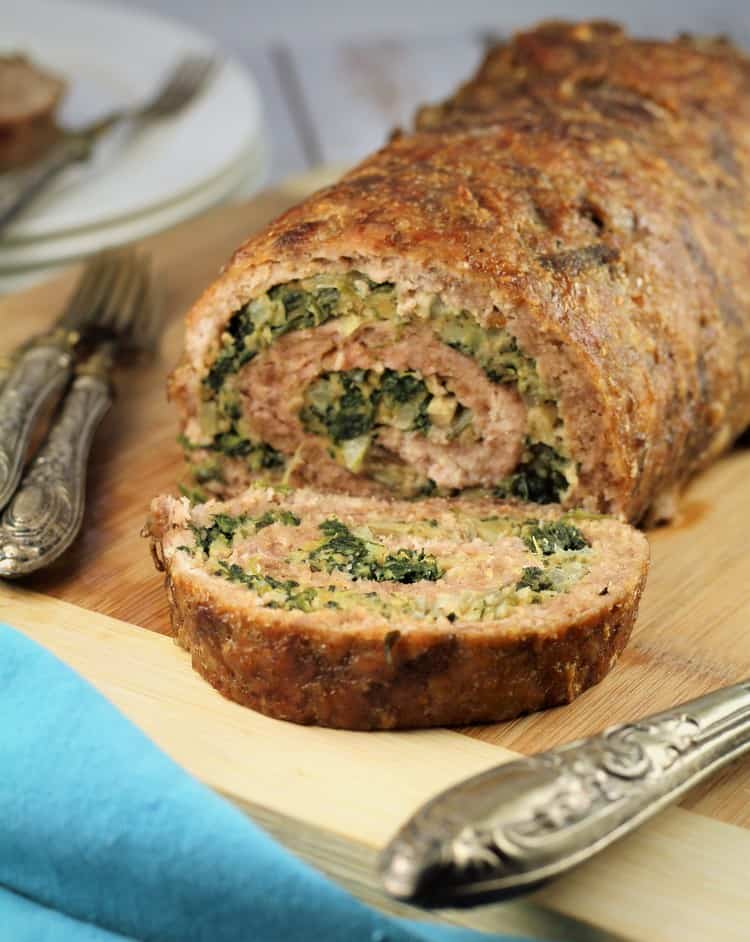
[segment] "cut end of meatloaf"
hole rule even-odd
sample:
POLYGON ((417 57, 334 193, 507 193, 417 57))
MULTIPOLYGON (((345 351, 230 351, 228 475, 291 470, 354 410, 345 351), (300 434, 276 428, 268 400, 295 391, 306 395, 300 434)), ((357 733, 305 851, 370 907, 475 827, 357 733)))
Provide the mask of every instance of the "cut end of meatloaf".
POLYGON ((493 722, 569 701, 605 676, 628 641, 648 566, 648 544, 641 533, 612 519, 579 512, 564 514, 536 506, 500 504, 486 500, 450 501, 438 498, 407 502, 255 487, 234 500, 193 505, 185 498, 160 497, 153 502, 147 528, 157 566, 166 572, 174 635, 191 654, 194 667, 225 696, 274 717, 301 723, 353 729, 384 729, 493 722))
POLYGON ((177 372, 171 391, 183 408, 183 442, 196 483, 208 494, 224 497, 241 492, 251 482, 305 486, 357 495, 409 497, 483 494, 543 503, 575 504, 580 470, 559 402, 561 367, 550 353, 540 359, 523 325, 502 321, 488 322, 442 292, 421 288, 404 274, 395 281, 333 266, 308 277, 281 282, 256 293, 225 321, 214 323, 214 336, 191 367, 177 372))

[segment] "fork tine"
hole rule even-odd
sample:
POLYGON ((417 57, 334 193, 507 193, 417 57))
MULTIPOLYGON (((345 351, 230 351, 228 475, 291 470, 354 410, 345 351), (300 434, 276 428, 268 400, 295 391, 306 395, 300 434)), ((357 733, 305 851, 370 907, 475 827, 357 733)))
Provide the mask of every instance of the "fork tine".
POLYGON ((200 85, 205 79, 216 64, 215 58, 211 56, 190 56, 183 60, 176 73, 176 79, 172 86, 172 93, 178 92, 182 95, 200 85))
POLYGON ((150 113, 158 113, 163 109, 169 109, 172 101, 175 97, 175 91, 179 91, 183 83, 187 65, 186 61, 182 61, 177 66, 174 72, 167 78, 166 83, 162 88, 158 90, 156 96, 150 104, 148 109, 150 113))
POLYGON ((150 259, 144 267, 144 277, 143 290, 139 303, 139 308, 132 326, 130 337, 130 345, 134 350, 151 351, 156 344, 161 328, 163 306, 160 302, 162 287, 155 277, 150 259))
POLYGON ((138 313, 140 299, 143 293, 144 273, 142 260, 138 255, 134 254, 131 260, 129 279, 123 286, 113 324, 113 330, 121 337, 127 337, 131 332, 138 313))
POLYGON ((155 278, 150 257, 130 247, 101 253, 90 262, 83 274, 68 307, 75 314, 76 326, 83 328, 96 328, 122 349, 148 349, 154 346, 161 329, 162 314, 158 301, 159 287, 155 278))
POLYGON ((91 302, 90 296, 96 287, 103 270, 105 262, 103 257, 97 254, 88 261, 81 272, 67 303, 64 313, 60 319, 60 323, 70 327, 75 326, 74 321, 82 316, 82 311, 88 308, 91 302))
POLYGON ((193 83, 191 65, 185 61, 177 70, 172 79, 152 107, 152 113, 159 115, 166 115, 176 110, 192 93, 193 83))
POLYGON ((100 252, 90 260, 84 269, 67 304, 64 312, 59 321, 60 326, 70 330, 80 328, 96 319, 103 300, 106 296, 119 261, 112 252, 100 252))
POLYGON ((109 285, 107 295, 103 298, 101 312, 96 323, 100 328, 116 331, 122 314, 122 302, 128 291, 132 281, 134 266, 134 254, 131 248, 123 252, 118 265, 113 272, 113 276, 109 285))
POLYGON ((166 283, 162 280, 155 283, 155 287, 153 299, 153 306, 152 325, 147 340, 150 348, 156 352, 159 346, 159 342, 166 325, 166 314, 167 310, 166 299, 166 283))
POLYGON ((151 273, 151 265, 149 257, 139 259, 139 275, 131 301, 131 308, 128 325, 125 334, 125 345, 132 348, 138 347, 138 338, 142 321, 149 316, 151 273))
POLYGON ((104 276, 100 281, 96 309, 93 319, 87 323, 91 326, 96 326, 107 321, 109 314, 109 308, 113 296, 117 288, 118 280, 124 277, 129 267, 131 254, 130 250, 120 250, 112 254, 104 276))
POLYGON ((137 346, 144 351, 154 352, 158 351, 158 342, 163 329, 166 309, 165 298, 165 283, 157 278, 152 268, 148 284, 148 296, 144 308, 144 315, 139 325, 139 335, 136 339, 137 346))
POLYGON ((159 326, 155 301, 157 289, 150 258, 146 256, 134 257, 135 275, 132 279, 132 289, 122 301, 122 317, 118 320, 117 328, 120 333, 120 341, 123 346, 132 350, 143 349, 150 345, 152 332, 158 333, 159 326))
POLYGON ((127 279, 123 281, 121 290, 116 298, 110 325, 110 329, 120 342, 126 337, 132 329, 133 321, 137 307, 136 303, 141 289, 141 276, 137 266, 133 266, 127 279))
POLYGON ((189 76, 189 83, 195 88, 202 86, 218 67, 218 58, 214 55, 194 57, 191 62, 191 68, 189 76))
POLYGON ((150 259, 145 259, 144 266, 142 291, 138 310, 135 317, 131 334, 133 344, 139 346, 142 339, 147 332, 153 315, 153 294, 154 284, 152 264, 150 259))
POLYGON ((151 117, 160 117, 165 116, 178 110, 192 99, 201 89, 218 64, 214 56, 205 56, 189 55, 180 60, 152 101, 145 109, 145 114, 151 117))

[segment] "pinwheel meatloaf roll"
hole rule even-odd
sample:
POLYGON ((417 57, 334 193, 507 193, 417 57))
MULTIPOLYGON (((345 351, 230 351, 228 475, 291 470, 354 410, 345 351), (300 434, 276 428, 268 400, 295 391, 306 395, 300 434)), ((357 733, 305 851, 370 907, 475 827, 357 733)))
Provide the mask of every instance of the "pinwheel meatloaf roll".
POLYGON ((414 132, 400 135, 333 185, 301 203, 245 243, 189 314, 185 356, 170 385, 183 420, 183 439, 200 488, 225 496, 260 478, 358 495, 454 495, 478 492, 617 514, 631 520, 670 515, 674 496, 690 475, 724 450, 750 422, 750 62, 725 42, 682 38, 670 43, 633 40, 609 23, 545 24, 490 52, 476 77, 445 104, 421 109, 414 132))
POLYGON ((607 673, 626 643, 634 620, 649 558, 645 536, 623 523, 574 511, 566 515, 536 506, 502 504, 488 499, 400 501, 330 495, 303 489, 286 493, 252 486, 240 498, 191 506, 187 498, 160 497, 153 502, 148 527, 157 566, 166 571, 173 627, 177 640, 192 653, 193 666, 226 696, 277 718, 337 727, 367 729, 462 724, 506 719, 541 707, 568 702, 607 673))

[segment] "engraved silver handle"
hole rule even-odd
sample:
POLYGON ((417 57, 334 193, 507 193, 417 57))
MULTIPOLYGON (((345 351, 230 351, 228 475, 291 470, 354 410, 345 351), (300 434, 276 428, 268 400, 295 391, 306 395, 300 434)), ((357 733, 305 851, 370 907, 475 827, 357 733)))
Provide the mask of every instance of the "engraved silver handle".
POLYGON ((21 352, 20 350, 15 356, 11 353, 0 356, 0 392, 7 382, 21 352))
POLYGON ((66 398, 60 414, 14 497, 0 519, 0 575, 7 577, 21 576, 47 565, 63 553, 75 539, 82 522, 85 500, 86 465, 95 431, 113 401, 110 384, 103 375, 83 374, 76 378, 66 398))
POLYGON ((91 143, 85 136, 71 136, 64 139, 47 155, 25 170, 15 172, 0 189, 0 233, 42 192, 68 167, 87 158, 91 151, 91 143))
POLYGON ((36 343, 19 357, 0 393, 0 508, 7 504, 14 492, 19 481, 32 434, 38 417, 43 407, 54 395, 59 394, 67 383, 72 373, 73 355, 71 342, 67 336, 56 338, 50 337, 36 343))
POLYGON ((418 899, 426 905, 455 906, 505 899, 532 889, 579 864, 640 825, 706 777, 750 749, 750 681, 745 681, 644 719, 605 730, 602 734, 494 768, 452 787, 426 804, 403 826, 380 855, 379 868, 386 890, 400 899, 418 899))

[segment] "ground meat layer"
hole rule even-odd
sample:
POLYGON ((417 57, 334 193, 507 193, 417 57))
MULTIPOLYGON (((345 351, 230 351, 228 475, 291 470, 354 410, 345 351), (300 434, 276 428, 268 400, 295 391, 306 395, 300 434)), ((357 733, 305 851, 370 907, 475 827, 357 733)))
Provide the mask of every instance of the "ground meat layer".
POLYGON ((516 467, 522 452, 526 427, 526 407, 515 389, 492 383, 475 361, 443 344, 429 327, 414 326, 396 334, 394 326, 386 322, 368 325, 342 341, 335 321, 321 328, 288 334, 253 361, 245 371, 240 384, 250 432, 280 451, 297 456, 295 481, 335 488, 345 476, 341 464, 329 454, 327 437, 308 433, 301 420, 305 391, 319 375, 334 371, 371 370, 416 371, 423 379, 438 378, 471 413, 471 437, 465 435, 458 441, 441 442, 439 427, 427 434, 385 427, 376 430, 372 440, 393 457, 443 488, 491 487, 516 467))

